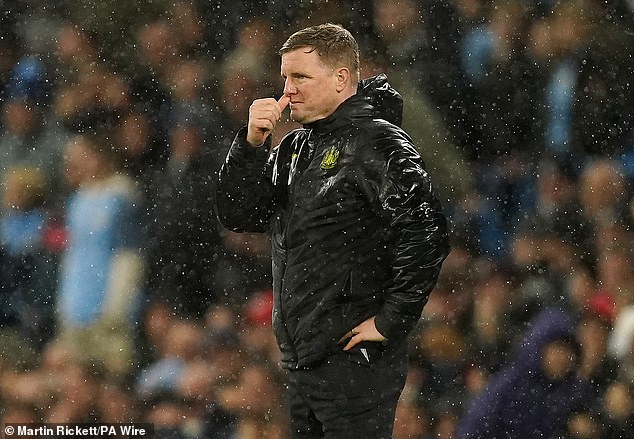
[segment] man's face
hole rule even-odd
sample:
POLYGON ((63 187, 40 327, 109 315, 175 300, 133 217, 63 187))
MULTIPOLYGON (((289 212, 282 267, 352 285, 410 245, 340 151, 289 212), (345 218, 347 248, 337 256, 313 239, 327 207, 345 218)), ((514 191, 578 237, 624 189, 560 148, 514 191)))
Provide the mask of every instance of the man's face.
POLYGON ((306 124, 322 119, 333 113, 342 101, 340 92, 337 87, 337 76, 335 70, 322 62, 317 52, 308 47, 302 47, 282 55, 281 74, 285 81, 284 94, 290 97, 291 118, 296 122, 306 124))
POLYGON ((93 152, 91 148, 87 145, 87 140, 80 136, 77 136, 68 142, 65 153, 65 175, 67 184, 72 188, 75 189, 95 175, 95 172, 99 165, 99 159, 97 154, 93 152))
POLYGON ((576 360, 575 353, 570 345, 567 344, 558 340, 554 340, 546 344, 542 351, 542 368, 545 375, 552 380, 562 380, 568 373, 574 369, 576 360))

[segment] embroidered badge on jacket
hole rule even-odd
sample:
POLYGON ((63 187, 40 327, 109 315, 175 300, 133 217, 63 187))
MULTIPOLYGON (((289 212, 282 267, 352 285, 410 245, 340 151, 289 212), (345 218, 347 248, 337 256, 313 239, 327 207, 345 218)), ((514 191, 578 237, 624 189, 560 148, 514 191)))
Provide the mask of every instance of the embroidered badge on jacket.
POLYGON ((335 146, 331 146, 326 152, 323 158, 321 163, 320 168, 326 170, 332 169, 336 165, 340 152, 335 146))

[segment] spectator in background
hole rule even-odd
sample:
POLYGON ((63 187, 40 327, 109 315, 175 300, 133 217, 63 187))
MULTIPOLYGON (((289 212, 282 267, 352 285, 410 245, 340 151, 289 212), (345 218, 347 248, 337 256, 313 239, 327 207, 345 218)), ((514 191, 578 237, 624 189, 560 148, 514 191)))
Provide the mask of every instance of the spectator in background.
POLYGON ((524 227, 517 234, 513 235, 511 269, 510 274, 513 280, 513 290, 506 317, 505 332, 511 339, 513 344, 517 344, 526 326, 542 309, 558 305, 562 298, 564 285, 563 274, 556 263, 560 254, 552 252, 552 237, 548 230, 534 229, 529 225, 524 227))
POLYGON ((477 366, 482 368, 487 375, 498 371, 501 365, 499 360, 507 355, 513 340, 508 331, 502 331, 502 328, 508 328, 507 323, 510 305, 512 301, 513 288, 503 275, 496 270, 491 270, 491 274, 482 276, 482 280, 478 282, 473 290, 472 318, 470 324, 472 329, 469 334, 471 353, 477 366))
POLYGON ((50 246, 48 240, 49 213, 43 207, 45 183, 42 173, 38 169, 18 167, 8 170, 3 183, 2 206, 0 216, 0 267, 1 273, 0 288, 3 292, 0 296, 0 326, 8 326, 18 328, 21 337, 26 338, 25 343, 39 348, 53 335, 53 307, 56 284, 56 253, 50 246))
POLYGON ((242 439, 252 439, 274 437, 275 430, 284 425, 283 431, 289 427, 283 424, 285 420, 284 409, 279 377, 279 370, 272 369, 268 364, 247 360, 241 369, 236 381, 230 385, 219 388, 219 401, 223 409, 234 416, 234 421, 232 426, 233 434, 242 439))
POLYGON ((207 312, 205 330, 206 330, 205 339, 206 358, 213 373, 214 381, 214 387, 219 391, 225 388, 229 388, 234 385, 242 367, 247 362, 246 358, 253 355, 248 346, 242 344, 242 332, 237 310, 230 306, 224 305, 219 305, 212 308, 207 312), (239 349, 234 348, 239 345, 239 349))
POLYGON ((172 107, 172 97, 170 91, 170 83, 166 74, 173 65, 170 55, 166 53, 163 47, 154 47, 155 42, 159 45, 163 43, 168 44, 170 38, 174 38, 169 27, 161 20, 143 24, 136 30, 134 37, 136 53, 135 64, 127 77, 130 88, 130 94, 133 104, 133 111, 145 113, 152 124, 152 131, 162 145, 166 145, 167 131, 170 125, 169 115, 172 107), (162 39, 167 32, 167 43, 162 39))
MULTIPOLYGON (((532 126, 532 97, 534 93, 531 87, 536 83, 535 73, 527 57, 525 47, 525 38, 530 16, 535 12, 528 4, 512 0, 496 0, 487 9, 485 23, 470 30, 463 36, 461 58, 462 66, 475 98, 476 107, 471 115, 479 118, 475 121, 481 143, 466 145, 475 149, 467 152, 469 156, 480 160, 484 168, 489 161, 502 158, 509 164, 517 160, 530 160, 529 155, 535 152, 534 136, 531 132, 532 126)), ((503 162, 496 166, 504 166, 503 162)))
POLYGON ((55 55, 56 55, 60 70, 58 80, 69 83, 73 83, 78 80, 80 75, 88 73, 95 64, 98 63, 99 54, 93 35, 86 31, 76 24, 68 23, 61 27, 57 34, 55 55))
POLYGON ((79 132, 97 129, 102 130, 109 129, 128 111, 130 103, 130 89, 124 77, 110 70, 104 62, 93 66, 90 70, 79 74, 75 82, 65 82, 60 88, 55 101, 55 109, 56 115, 68 130, 72 132, 79 132))
POLYGON ((4 128, 0 136, 0 173, 5 175, 8 170, 15 166, 32 167, 42 174, 45 186, 44 201, 51 205, 59 204, 64 195, 64 188, 61 165, 64 144, 68 136, 48 116, 48 112, 53 90, 51 81, 43 62, 34 57, 21 58, 13 70, 10 82, 7 87, 6 98, 3 108, 3 122, 4 128))
POLYGON ((2 183, 2 214, 0 218, 1 224, 1 242, 4 249, 14 256, 22 253, 36 250, 41 244, 42 234, 46 219, 46 213, 42 207, 44 199, 45 183, 43 175, 39 169, 30 168, 16 167, 8 170, 2 183))
POLYGON ((594 406, 598 406, 600 400, 609 386, 616 381, 618 374, 618 362, 608 354, 608 338, 612 328, 611 316, 602 316, 595 303, 591 303, 586 311, 580 318, 576 326, 576 336, 580 344, 581 350, 578 373, 580 377, 588 383, 594 392, 593 396, 595 401, 594 406))
POLYGON ((572 412, 568 418, 565 427, 560 430, 550 437, 562 439, 606 439, 604 428, 601 422, 601 418, 594 408, 582 408, 572 412))
POLYGON ((35 420, 30 422, 96 422, 100 419, 95 404, 98 383, 102 380, 102 371, 98 364, 82 364, 72 347, 63 342, 54 341, 48 344, 43 348, 38 368, 29 368, 8 373, 4 371, 1 376, 0 383, 0 388, 4 400, 10 405, 14 405, 29 410, 31 416, 35 416, 35 420))
POLYGON ((237 45, 227 56, 223 64, 224 70, 256 73, 253 77, 257 79, 258 92, 266 95, 266 90, 270 89, 272 85, 278 83, 277 64, 278 60, 275 48, 279 46, 273 23, 267 17, 254 17, 237 27, 237 45))
MULTIPOLYGON (((583 263, 593 268, 593 260, 596 254, 592 237, 593 229, 591 218, 584 216, 582 209, 582 201, 579 192, 580 175, 584 170, 576 169, 573 163, 548 159, 543 159, 537 170, 538 176, 536 180, 535 201, 534 209, 528 220, 534 228, 551 231, 554 242, 559 242, 559 258, 569 254, 568 266, 583 263)), ((567 267, 559 265, 562 273, 566 273, 570 271, 567 267)))
POLYGON ((144 103, 133 104, 129 112, 123 115, 121 119, 114 129, 116 141, 121 147, 124 158, 124 170, 138 182, 143 193, 146 207, 153 190, 153 181, 154 174, 164 169, 167 158, 167 141, 159 134, 157 124, 152 118, 149 111, 144 103))
MULTIPOLYGON (((151 423, 154 427, 154 437, 157 439, 187 439, 200 437, 201 431, 195 421, 191 426, 187 421, 190 417, 190 411, 188 403, 181 398, 176 397, 169 395, 165 395, 151 400, 147 411, 142 418, 142 422, 151 423)), ((225 439, 226 437, 220 436, 219 439, 225 439)), ((215 439, 217 439, 213 436, 206 436, 215 439)))
POLYGON ((374 0, 373 5, 373 25, 390 59, 390 64, 397 66, 396 70, 400 72, 404 71, 408 77, 412 76, 410 70, 415 69, 423 45, 428 42, 426 32, 430 31, 422 20, 419 2, 412 0, 404 0, 397 3, 384 0, 374 0))
POLYGON ((169 113, 169 123, 170 129, 186 126, 195 126, 199 128, 205 137, 213 137, 216 133, 215 114, 212 112, 206 87, 209 80, 206 65, 198 60, 189 60, 177 64, 171 69, 169 78, 170 94, 172 98, 172 103, 169 113))
POLYGON ((195 2, 187 1, 177 1, 170 4, 168 8, 169 20, 176 36, 180 42, 181 51, 187 56, 190 55, 194 57, 199 56, 202 49, 204 25, 195 2))
POLYGON ((143 400, 168 394, 179 396, 179 389, 178 384, 188 364, 203 357, 203 335, 202 328, 197 324, 190 321, 176 320, 168 327, 163 329, 164 336, 159 347, 159 356, 157 360, 142 370, 137 379, 136 388, 138 394, 143 400))
POLYGON ((137 344, 137 348, 139 355, 139 367, 142 368, 156 361, 161 355, 164 336, 164 329, 171 326, 176 317, 174 310, 163 300, 149 301, 143 308, 143 324, 139 331, 139 339, 137 344))
POLYGON ((582 162, 586 155, 611 155, 621 153, 626 146, 624 141, 632 128, 632 110, 631 95, 628 91, 628 75, 632 68, 632 60, 626 55, 631 44, 631 37, 624 30, 609 23, 602 23, 605 12, 602 3, 584 0, 568 0, 555 3, 551 14, 534 22, 529 33, 531 41, 529 45, 534 62, 545 72, 542 84, 542 94, 537 103, 536 121, 542 130, 540 138, 547 154, 563 159, 570 158, 575 162, 582 162))
POLYGON ((119 173, 119 155, 110 139, 104 135, 76 135, 67 146, 66 174, 69 185, 76 190, 67 202, 68 245, 62 260, 59 278, 58 315, 59 337, 69 343, 84 360, 103 362, 107 371, 118 379, 130 372, 134 364, 134 344, 132 336, 132 327, 143 276, 144 263, 140 250, 139 200, 132 180, 126 175, 119 173))
MULTIPOLYGON (((630 219, 627 207, 630 193, 629 183, 625 176, 623 169, 615 159, 600 158, 588 162, 583 168, 579 178, 579 196, 581 204, 581 212, 587 222, 593 226, 594 236, 599 236, 601 232, 617 224, 627 224, 630 219)), ((602 247, 597 243, 597 251, 602 247)))
POLYGON ((98 394, 101 375, 93 373, 100 368, 94 367, 87 363, 70 363, 59 375, 56 390, 56 400, 48 410, 44 422, 47 423, 94 423, 99 421, 99 415, 97 409, 97 399, 94 397, 98 394))
POLYGON ((461 422, 458 438, 463 439, 515 437, 549 437, 564 427, 570 414, 575 410, 581 408, 587 399, 587 385, 576 376, 580 354, 579 344, 575 339, 571 320, 561 313, 555 310, 543 314, 531 324, 530 330, 517 349, 513 362, 494 376, 485 390, 472 401, 461 422))
POLYGON ((181 43, 175 32, 171 26, 169 21, 165 19, 159 19, 145 24, 141 26, 136 35, 138 54, 138 58, 155 78, 159 84, 166 84, 169 77, 169 73, 172 68, 179 63, 179 57, 181 54, 181 43))
POLYGON ((603 416, 602 421, 606 431, 605 439, 630 439, 634 438, 634 391, 632 381, 618 381, 613 383, 607 388, 603 398, 603 416))
POLYGON ((97 391, 96 409, 99 414, 99 422, 108 423, 125 423, 138 422, 140 418, 139 413, 139 403, 131 392, 125 387, 116 382, 110 382, 105 379, 99 382, 99 388, 97 391))

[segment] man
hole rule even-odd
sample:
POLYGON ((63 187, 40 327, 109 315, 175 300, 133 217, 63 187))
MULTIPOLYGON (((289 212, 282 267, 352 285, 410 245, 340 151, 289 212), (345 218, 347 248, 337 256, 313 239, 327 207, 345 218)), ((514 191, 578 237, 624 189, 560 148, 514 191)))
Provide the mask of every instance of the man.
POLYGON ((273 326, 282 354, 282 365, 289 370, 292 438, 391 438, 395 408, 406 377, 406 338, 419 318, 448 251, 447 223, 432 192, 428 174, 408 135, 399 128, 403 103, 383 75, 359 82, 359 47, 350 33, 338 25, 326 24, 304 29, 292 35, 281 48, 281 74, 285 81, 284 94, 280 99, 257 99, 250 107, 248 126, 238 132, 219 177, 217 204, 219 218, 226 227, 236 231, 270 231, 272 237, 274 297, 273 326), (288 134, 270 154, 270 136, 285 106, 290 105, 291 118, 304 126, 288 134))
POLYGON ((566 430, 571 415, 592 405, 592 398, 590 381, 584 381, 579 375, 579 360, 582 354, 581 347, 574 333, 575 325, 572 315, 555 307, 545 310, 529 323, 529 327, 508 364, 492 376, 484 390, 471 400, 461 420, 457 437, 463 439, 562 437, 558 432, 566 430))
POLYGON ((131 178, 120 172, 120 152, 105 135, 82 134, 72 137, 67 146, 65 167, 67 184, 76 191, 66 201, 68 244, 62 259, 59 273, 58 314, 59 337, 73 347, 81 361, 102 362, 110 375, 115 379, 124 378, 134 364, 133 320, 143 280, 144 262, 140 252, 141 244, 140 208, 139 197, 131 178))

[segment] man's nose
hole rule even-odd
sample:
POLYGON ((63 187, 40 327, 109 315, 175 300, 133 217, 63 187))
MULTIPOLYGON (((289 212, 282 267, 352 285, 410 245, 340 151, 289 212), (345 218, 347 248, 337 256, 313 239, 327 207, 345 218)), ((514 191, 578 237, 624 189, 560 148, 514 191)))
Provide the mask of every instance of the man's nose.
POLYGON ((284 94, 287 95, 297 94, 297 89, 294 84, 290 81, 290 77, 289 79, 286 79, 284 86, 284 94))

